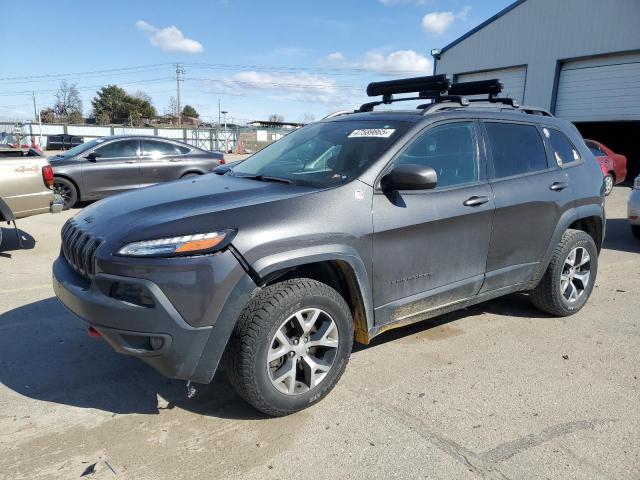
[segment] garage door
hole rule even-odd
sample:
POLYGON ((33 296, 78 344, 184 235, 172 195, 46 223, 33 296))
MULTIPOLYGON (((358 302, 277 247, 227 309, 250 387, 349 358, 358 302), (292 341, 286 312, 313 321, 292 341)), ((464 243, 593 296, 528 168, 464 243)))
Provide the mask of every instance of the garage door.
POLYGON ((455 76, 456 82, 462 82, 484 80, 498 78, 503 84, 503 91, 499 96, 504 97, 513 98, 522 103, 524 97, 524 93, 526 74, 526 67, 522 66, 480 72, 461 74, 455 76))
POLYGON ((555 110, 555 115, 575 122, 586 121, 605 121, 640 120, 640 53, 602 57, 564 63, 561 68, 558 85, 555 110))

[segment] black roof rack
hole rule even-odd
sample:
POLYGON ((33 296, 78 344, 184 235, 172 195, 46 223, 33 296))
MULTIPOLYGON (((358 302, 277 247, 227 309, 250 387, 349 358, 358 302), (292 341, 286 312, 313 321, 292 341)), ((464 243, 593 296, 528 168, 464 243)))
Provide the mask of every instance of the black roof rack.
MULTIPOLYGON (((426 104, 422 104, 416 107, 426 113, 447 108, 465 107, 475 103, 483 102, 489 106, 499 108, 497 104, 516 109, 520 108, 516 99, 497 97, 503 91, 503 84, 497 79, 452 83, 444 73, 439 75, 427 76, 370 83, 366 90, 368 96, 382 96, 381 100, 365 103, 355 112, 371 112, 376 106, 403 101, 429 99, 433 102, 426 104), (417 96, 394 98, 394 94, 407 93, 417 93, 417 96), (467 99, 466 96, 487 94, 487 98, 479 98, 467 99)), ((540 109, 528 107, 521 110, 526 113, 552 116, 548 112, 540 109)))

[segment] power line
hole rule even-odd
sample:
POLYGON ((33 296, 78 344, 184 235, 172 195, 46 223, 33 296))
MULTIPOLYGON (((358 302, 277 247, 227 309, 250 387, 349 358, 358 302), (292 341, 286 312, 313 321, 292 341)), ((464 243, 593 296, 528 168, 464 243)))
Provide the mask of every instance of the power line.
POLYGON ((157 63, 159 64, 154 64, 139 66, 127 67, 99 70, 95 70, 80 72, 75 72, 51 74, 43 74, 23 76, 5 77, 0 77, 0 81, 20 80, 24 80, 38 78, 51 78, 71 76, 77 76, 93 74, 101 74, 113 72, 133 71, 134 70, 146 69, 152 67, 159 67, 173 64, 168 63, 157 63))

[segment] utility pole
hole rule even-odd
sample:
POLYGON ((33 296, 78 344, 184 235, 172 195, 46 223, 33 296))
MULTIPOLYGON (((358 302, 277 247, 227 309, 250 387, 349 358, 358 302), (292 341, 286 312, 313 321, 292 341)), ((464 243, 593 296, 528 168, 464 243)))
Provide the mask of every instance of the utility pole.
POLYGON ((181 68, 179 63, 176 63, 176 76, 177 98, 177 122, 178 126, 181 126, 181 119, 180 88, 180 83, 183 79, 179 76, 185 73, 185 69, 181 68))
POLYGON ((218 122, 216 132, 217 132, 216 137, 216 148, 219 149, 220 147, 219 140, 219 136, 221 121, 221 108, 220 97, 218 100, 218 122))
POLYGON ((226 116, 228 112, 227 111, 223 111, 221 112, 224 116, 224 133, 225 145, 225 149, 224 153, 226 154, 228 151, 228 144, 227 127, 226 116))
POLYGON ((42 124, 40 112, 37 109, 36 105, 35 92, 32 92, 33 101, 34 113, 34 121, 38 121, 39 125, 39 131, 38 146, 42 147, 42 124))

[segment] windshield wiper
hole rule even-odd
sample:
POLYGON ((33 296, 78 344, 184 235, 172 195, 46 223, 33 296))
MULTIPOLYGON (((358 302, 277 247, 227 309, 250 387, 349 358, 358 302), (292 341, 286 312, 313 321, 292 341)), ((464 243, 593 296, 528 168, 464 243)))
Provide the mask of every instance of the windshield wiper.
POLYGON ((243 178, 261 181, 270 182, 275 182, 280 183, 291 184, 292 182, 291 180, 284 178, 272 176, 262 175, 233 175, 239 178, 243 178))

